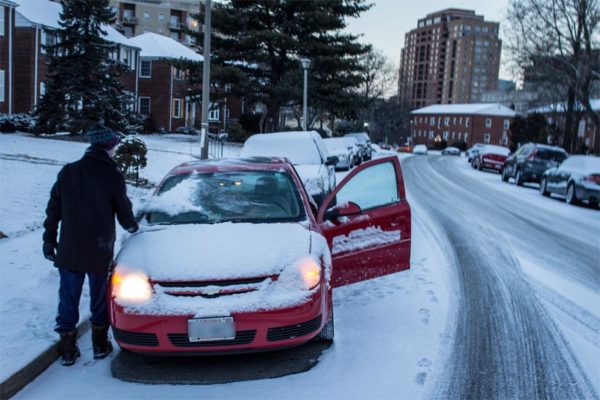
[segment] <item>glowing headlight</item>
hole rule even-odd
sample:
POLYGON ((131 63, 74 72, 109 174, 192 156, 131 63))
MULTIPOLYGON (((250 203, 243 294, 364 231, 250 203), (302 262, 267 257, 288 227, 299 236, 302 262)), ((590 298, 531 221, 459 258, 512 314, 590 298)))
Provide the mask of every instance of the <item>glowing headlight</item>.
POLYGON ((117 299, 129 302, 140 303, 150 300, 152 293, 152 288, 146 275, 140 272, 125 273, 116 271, 112 276, 112 293, 117 299))
POLYGON ((311 289, 315 287, 319 284, 320 280, 321 268, 319 264, 315 260, 311 258, 306 258, 299 261, 298 266, 300 272, 307 289, 311 289))

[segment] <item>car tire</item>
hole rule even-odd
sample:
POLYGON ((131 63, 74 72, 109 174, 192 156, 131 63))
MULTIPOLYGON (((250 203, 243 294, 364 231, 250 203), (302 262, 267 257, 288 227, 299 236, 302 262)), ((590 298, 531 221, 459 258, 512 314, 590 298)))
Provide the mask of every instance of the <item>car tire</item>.
POLYGON ((540 188, 539 190, 541 195, 548 197, 550 196, 550 192, 547 189, 547 183, 546 178, 542 178, 542 179, 540 183, 540 188))
POLYGON ((508 176, 506 168, 503 168, 501 172, 502 180, 504 182, 508 182, 509 180, 509 176, 508 176))
POLYGON ((332 343, 334 339, 334 323, 333 308, 332 308, 328 322, 324 325, 320 332, 312 339, 316 342, 327 343, 332 343))
POLYGON ((567 204, 576 205, 579 203, 579 199, 577 199, 575 191, 574 183, 570 183, 567 188, 566 199, 567 204))
POLYGON ((520 169, 518 170, 517 171, 515 177, 515 184, 518 186, 523 186, 524 182, 522 173, 520 169))
POLYGON ((477 162, 476 165, 477 163, 477 170, 482 171, 483 169, 481 162, 477 162))

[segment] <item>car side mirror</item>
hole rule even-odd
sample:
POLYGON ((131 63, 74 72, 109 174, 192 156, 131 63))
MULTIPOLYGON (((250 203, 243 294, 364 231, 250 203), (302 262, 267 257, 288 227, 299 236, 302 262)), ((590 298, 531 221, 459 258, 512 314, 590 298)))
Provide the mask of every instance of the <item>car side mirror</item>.
POLYGON ((324 220, 333 220, 339 217, 350 216, 360 214, 362 211, 360 207, 356 203, 352 202, 347 202, 347 203, 340 205, 335 206, 325 211, 324 216, 324 220))
POLYGON ((338 163, 339 162, 339 158, 336 156, 331 156, 329 157, 328 157, 325 163, 326 166, 336 166, 338 163))

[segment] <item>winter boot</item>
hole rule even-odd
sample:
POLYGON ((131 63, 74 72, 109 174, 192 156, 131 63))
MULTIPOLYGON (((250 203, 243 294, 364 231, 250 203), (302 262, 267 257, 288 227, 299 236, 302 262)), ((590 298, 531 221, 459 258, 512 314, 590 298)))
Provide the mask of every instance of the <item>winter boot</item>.
POLYGON ((93 345, 94 359, 101 359, 105 358, 108 354, 112 352, 113 348, 110 340, 108 340, 108 324, 103 326, 92 326, 92 339, 93 345))
POLYGON ((68 332, 61 332, 60 335, 61 336, 59 344, 59 353, 62 359, 61 362, 63 366, 70 366, 74 364, 77 357, 81 356, 77 345, 77 330, 73 330, 68 332))

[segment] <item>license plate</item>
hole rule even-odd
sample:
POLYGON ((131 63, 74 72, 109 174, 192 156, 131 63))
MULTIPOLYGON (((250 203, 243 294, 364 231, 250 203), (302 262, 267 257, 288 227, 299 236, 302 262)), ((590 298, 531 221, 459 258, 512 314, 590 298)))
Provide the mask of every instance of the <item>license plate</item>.
POLYGON ((234 321, 232 317, 216 317, 212 318, 204 318, 188 319, 188 338, 190 342, 197 342, 223 340, 234 340, 236 334, 234 321))

